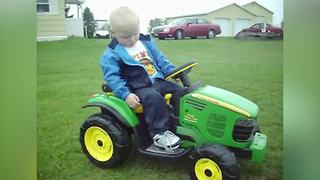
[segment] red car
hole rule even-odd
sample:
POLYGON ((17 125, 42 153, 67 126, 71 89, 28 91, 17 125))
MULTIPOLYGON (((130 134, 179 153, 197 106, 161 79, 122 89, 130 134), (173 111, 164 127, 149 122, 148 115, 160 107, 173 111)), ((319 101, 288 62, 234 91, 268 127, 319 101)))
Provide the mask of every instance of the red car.
POLYGON ((261 33, 271 33, 276 35, 283 36, 283 29, 280 27, 276 27, 268 23, 257 23, 255 24, 249 28, 246 28, 242 30, 242 32, 246 32, 261 33))
POLYGON ((167 25, 163 26, 154 27, 151 32, 154 36, 159 38, 160 39, 169 38, 182 39, 186 37, 189 37, 194 38, 204 36, 210 39, 221 33, 220 25, 216 25, 211 23, 205 19, 201 18, 180 18, 171 22, 167 25))

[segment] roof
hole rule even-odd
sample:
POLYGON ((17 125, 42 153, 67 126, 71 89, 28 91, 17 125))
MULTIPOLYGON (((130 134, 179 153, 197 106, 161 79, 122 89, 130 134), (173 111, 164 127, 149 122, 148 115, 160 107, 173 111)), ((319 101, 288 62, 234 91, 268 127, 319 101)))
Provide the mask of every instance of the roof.
POLYGON ((257 15, 242 7, 235 3, 234 3, 227 5, 214 10, 207 13, 198 14, 186 15, 182 16, 168 17, 164 19, 172 19, 186 17, 201 16, 210 14, 221 10, 234 5, 238 7, 243 10, 252 15, 257 16, 257 15))
POLYGON ((258 3, 254 1, 251 2, 242 6, 243 7, 250 6, 248 5, 254 4, 259 6, 269 12, 273 14, 274 14, 272 11, 266 8, 258 3))
POLYGON ((230 6, 234 5, 249 13, 250 14, 255 15, 253 16, 257 16, 257 15, 242 7, 235 3, 228 5, 218 9, 212 11, 208 13, 206 14, 208 14, 219 11, 220 10, 224 9, 230 6))

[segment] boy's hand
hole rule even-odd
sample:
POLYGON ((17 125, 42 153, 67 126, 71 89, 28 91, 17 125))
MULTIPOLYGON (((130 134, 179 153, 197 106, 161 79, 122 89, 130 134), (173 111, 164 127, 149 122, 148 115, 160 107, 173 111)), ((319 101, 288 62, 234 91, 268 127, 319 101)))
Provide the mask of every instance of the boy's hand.
POLYGON ((136 106, 140 105, 140 101, 139 97, 135 94, 134 93, 130 93, 126 98, 125 100, 130 107, 133 108, 138 107, 136 106))

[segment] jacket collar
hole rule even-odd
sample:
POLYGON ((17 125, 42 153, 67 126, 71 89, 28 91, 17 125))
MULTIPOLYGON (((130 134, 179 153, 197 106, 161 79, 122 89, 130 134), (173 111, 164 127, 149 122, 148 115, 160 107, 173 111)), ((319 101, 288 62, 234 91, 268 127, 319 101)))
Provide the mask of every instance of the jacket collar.
MULTIPOLYGON (((140 34, 139 36, 139 40, 142 41, 150 41, 151 39, 150 35, 148 35, 140 34)), ((116 49, 114 48, 119 44, 116 38, 113 38, 111 42, 108 46, 112 49, 116 49)))

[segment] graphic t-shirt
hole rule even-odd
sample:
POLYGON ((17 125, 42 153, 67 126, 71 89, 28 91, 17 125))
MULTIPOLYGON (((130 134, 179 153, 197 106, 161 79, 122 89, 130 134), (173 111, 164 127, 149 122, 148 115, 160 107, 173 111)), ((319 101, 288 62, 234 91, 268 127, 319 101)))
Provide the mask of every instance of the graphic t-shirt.
POLYGON ((154 78, 157 73, 157 71, 155 67, 154 66, 153 61, 149 55, 145 47, 142 43, 141 41, 137 41, 137 42, 134 46, 129 48, 125 48, 126 50, 132 58, 141 63, 144 67, 150 77, 150 78, 154 78))

